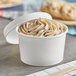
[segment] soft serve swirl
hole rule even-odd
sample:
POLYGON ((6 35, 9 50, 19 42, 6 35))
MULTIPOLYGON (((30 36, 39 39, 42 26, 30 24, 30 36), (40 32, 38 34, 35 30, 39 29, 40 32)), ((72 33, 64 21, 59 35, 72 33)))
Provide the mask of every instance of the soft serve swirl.
POLYGON ((53 20, 43 19, 44 18, 41 18, 27 22, 26 23, 21 25, 18 30, 19 32, 25 35, 27 35, 39 37, 45 37, 58 35, 66 31, 66 27, 57 22, 53 20))

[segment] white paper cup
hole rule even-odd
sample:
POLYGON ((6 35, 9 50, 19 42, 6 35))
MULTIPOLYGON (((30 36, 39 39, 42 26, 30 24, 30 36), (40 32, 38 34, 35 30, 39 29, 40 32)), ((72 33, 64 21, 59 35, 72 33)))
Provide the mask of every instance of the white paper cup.
POLYGON ((63 24, 61 24, 65 26, 67 30, 61 34, 56 36, 44 37, 36 37, 26 36, 18 32, 19 25, 16 29, 16 30, 19 36, 19 41, 20 53, 22 62, 23 62, 30 65, 39 66, 48 66, 56 64, 62 61, 63 60, 64 50, 65 44, 66 34, 68 30, 67 26, 63 24))

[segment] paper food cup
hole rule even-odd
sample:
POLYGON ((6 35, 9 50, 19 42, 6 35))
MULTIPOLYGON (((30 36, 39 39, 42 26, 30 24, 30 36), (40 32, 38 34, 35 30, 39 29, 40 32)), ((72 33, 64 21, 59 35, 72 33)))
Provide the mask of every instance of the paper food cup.
MULTIPOLYGON (((33 37, 25 35, 22 34, 18 32, 18 29, 20 25, 20 20, 21 21, 23 21, 23 22, 21 22, 22 25, 24 23, 24 20, 26 21, 25 22, 30 21, 36 19, 40 18, 39 17, 48 19, 52 20, 52 18, 49 14, 41 12, 36 12, 38 13, 34 13, 29 16, 30 15, 26 16, 25 17, 27 19, 24 19, 24 17, 23 16, 19 21, 19 25, 16 26, 16 31, 12 31, 15 33, 16 33, 16 35, 13 37, 12 42, 11 42, 11 38, 10 41, 7 39, 10 38, 10 35, 11 34, 13 33, 8 34, 6 38, 8 42, 9 42, 12 43, 13 43, 13 40, 15 43, 14 39, 15 41, 15 38, 18 38, 18 40, 16 40, 19 45, 20 51, 20 55, 22 62, 23 62, 30 65, 37 66, 50 66, 58 63, 62 61, 63 60, 64 52, 65 44, 66 34, 68 30, 67 26, 63 24, 60 25, 64 25, 66 27, 66 31, 60 34, 55 36, 45 37, 33 37), (16 36, 17 34, 17 37, 15 37, 16 36)), ((4 35, 6 36, 6 34, 4 35)), ((6 30, 5 31, 6 33, 6 30)))
MULTIPOLYGON (((62 61, 63 59, 64 52, 65 42, 67 30, 66 31, 61 34, 56 36, 46 37, 32 37, 19 33, 18 30, 19 27, 18 26, 16 30, 19 36, 19 44, 20 50, 21 60, 25 63, 30 65, 39 66, 48 66, 56 64, 62 61)), ((67 29, 67 26, 64 25, 66 28, 67 29)), ((61 25, 63 25, 62 23, 61 25)))

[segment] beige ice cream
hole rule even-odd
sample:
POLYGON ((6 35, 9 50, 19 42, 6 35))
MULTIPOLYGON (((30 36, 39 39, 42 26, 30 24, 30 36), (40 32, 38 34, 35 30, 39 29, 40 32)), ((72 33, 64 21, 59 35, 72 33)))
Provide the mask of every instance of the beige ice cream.
POLYGON ((19 32, 25 35, 27 35, 39 37, 45 37, 58 35, 66 31, 66 27, 62 25, 54 20, 51 20, 39 18, 39 19, 34 20, 27 22, 26 23, 21 25, 18 30, 19 32))

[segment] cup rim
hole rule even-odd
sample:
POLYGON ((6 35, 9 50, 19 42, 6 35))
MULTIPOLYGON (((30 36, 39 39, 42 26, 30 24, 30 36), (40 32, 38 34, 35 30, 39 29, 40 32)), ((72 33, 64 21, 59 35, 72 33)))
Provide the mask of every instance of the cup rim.
MULTIPOLYGON (((19 33, 17 34, 22 36, 25 37, 29 38, 42 39, 47 39, 56 38, 61 36, 67 33, 68 32, 68 28, 67 25, 64 24, 59 22, 60 24, 66 27, 66 31, 58 35, 54 36, 43 37, 39 37, 27 35, 25 35, 19 32, 18 31, 19 26, 16 27, 16 32, 19 33)), ((20 26, 21 26, 21 25, 20 24, 20 26)))

